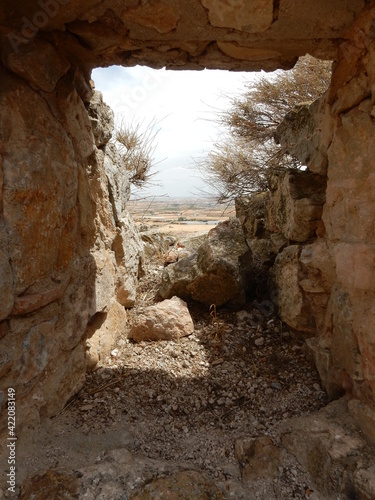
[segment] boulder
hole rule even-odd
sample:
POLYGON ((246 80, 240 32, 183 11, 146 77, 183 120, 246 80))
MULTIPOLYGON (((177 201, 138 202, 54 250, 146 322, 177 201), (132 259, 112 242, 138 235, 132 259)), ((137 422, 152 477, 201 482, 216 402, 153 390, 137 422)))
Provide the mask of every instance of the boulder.
POLYGON ((175 295, 188 299, 192 299, 209 306, 214 303, 218 306, 228 303, 236 306, 245 302, 247 279, 250 275, 252 268, 252 259, 251 252, 246 243, 243 231, 240 222, 236 219, 231 219, 219 224, 208 233, 207 240, 200 246, 196 252, 165 268, 162 277, 162 282, 160 293, 163 298, 169 298, 175 295))
POLYGON ((137 342, 144 340, 175 340, 190 335, 194 332, 194 325, 186 303, 178 297, 173 297, 172 299, 164 301, 155 305, 146 308, 138 313, 129 332, 128 337, 137 342))

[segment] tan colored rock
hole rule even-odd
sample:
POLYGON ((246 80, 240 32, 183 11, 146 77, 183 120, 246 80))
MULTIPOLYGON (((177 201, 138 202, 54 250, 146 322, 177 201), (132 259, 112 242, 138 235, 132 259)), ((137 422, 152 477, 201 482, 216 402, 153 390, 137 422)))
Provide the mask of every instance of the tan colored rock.
POLYGON ((371 407, 356 399, 351 399, 348 404, 348 408, 349 412, 368 440, 375 446, 375 408, 371 408, 371 407))
POLYGON ((31 329, 26 336, 23 342, 23 355, 21 371, 21 378, 23 383, 26 384, 42 373, 51 357, 55 341, 54 338, 57 318, 55 318, 50 321, 39 324, 31 329))
POLYGON ((221 51, 225 54, 235 59, 257 61, 264 61, 278 59, 282 56, 278 51, 274 50, 270 50, 254 48, 250 47, 242 46, 237 43, 231 42, 218 42, 218 46, 221 51))
POLYGON ((50 469, 45 472, 31 477, 25 481, 22 485, 20 497, 23 500, 27 500, 32 498, 36 500, 42 500, 48 498, 62 498, 78 499, 78 476, 71 471, 62 469, 50 469))
POLYGON ((10 49, 4 53, 3 62, 6 67, 29 82, 34 89, 48 92, 52 92, 55 88, 58 81, 66 74, 70 67, 69 61, 63 56, 58 53, 53 45, 35 38, 26 44, 21 44, 16 51, 10 49), (43 65, 38 64, 41 59, 43 61, 43 65))
POLYGON ((4 253, 0 251, 0 281, 1 285, 0 294, 0 321, 6 318, 10 313, 13 307, 14 301, 15 300, 14 293, 13 275, 12 270, 10 266, 9 259, 4 253))
POLYGON ((10 314, 11 316, 15 316, 28 314, 37 310, 61 298, 63 295, 68 285, 71 276, 67 276, 60 285, 56 286, 51 289, 44 292, 39 293, 35 294, 29 294, 23 295, 15 299, 13 307, 10 314))
POLYGON ((276 232, 280 231, 285 238, 294 242, 304 242, 311 238, 315 237, 321 217, 325 200, 326 180, 324 177, 307 171, 299 171, 287 170, 283 172, 274 172, 270 179, 270 188, 271 192, 268 204, 269 208, 271 224, 269 222, 270 230, 276 232))
POLYGON ((185 471, 172 474, 165 478, 156 479, 139 491, 132 495, 132 500, 146 500, 150 499, 159 500, 176 500, 184 498, 188 498, 200 500, 208 500, 210 499, 223 500, 227 497, 214 483, 198 471, 185 471))
POLYGON ((210 230, 204 243, 198 248, 197 252, 166 267, 163 273, 160 293, 163 298, 169 298, 174 295, 195 300, 207 305, 215 304, 219 306, 228 303, 238 306, 245 301, 246 289, 252 270, 252 258, 251 253, 246 243, 243 231, 240 222, 236 219, 231 219, 217 225, 214 229, 210 230))
POLYGON ((273 20, 273 4, 272 0, 256 0, 250 4, 244 0, 221 0, 217 1, 211 0, 201 0, 203 5, 208 9, 208 16, 212 25, 224 28, 231 28, 239 30, 244 30, 251 33, 255 33, 262 32, 269 28, 273 20))
POLYGON ((276 302, 280 316, 286 323, 297 330, 308 332, 313 332, 312 324, 310 325, 306 316, 306 308, 303 294, 299 284, 299 258, 301 250, 300 246, 293 245, 286 248, 277 256, 273 270, 273 276, 277 289, 277 297, 276 302))
POLYGON ((162 1, 157 1, 153 0, 135 8, 127 9, 123 14, 123 16, 126 21, 130 21, 144 27, 153 29, 160 33, 168 33, 177 27, 180 16, 178 10, 167 3, 162 1))
POLYGON ((41 39, 46 39, 68 55, 70 59, 85 61, 85 66, 90 68, 114 64, 133 66, 138 63, 155 67, 165 67, 174 68, 182 65, 189 69, 217 68, 237 70, 291 68, 299 56, 307 53, 326 59, 335 58, 338 46, 346 37, 345 31, 360 14, 364 7, 364 0, 344 0, 339 3, 327 3, 311 0, 298 4, 287 2, 276 4, 270 0, 254 0, 250 3, 243 0, 191 0, 193 2, 176 4, 167 0, 155 0, 140 3, 132 0, 125 5, 104 0, 91 5, 86 2, 63 4, 48 2, 35 7, 35 3, 28 1, 18 4, 16 10, 3 12, 0 17, 1 25, 10 30, 3 32, 3 59, 11 52, 16 53, 23 50, 32 42, 41 39), (233 44, 231 48, 239 46, 241 54, 225 57, 222 51, 209 49, 216 41, 233 44), (249 47, 250 51, 245 53, 241 47, 249 47), (48 14, 52 4, 53 14, 48 14), (261 64, 256 64, 261 56, 261 64), (279 55, 274 57, 276 51, 279 55))
POLYGON ((92 98, 89 105, 89 116, 95 139, 95 143, 98 148, 108 143, 111 138, 114 127, 114 114, 111 108, 103 102, 103 98, 102 93, 98 91, 94 91, 92 98))
POLYGON ((137 342, 144 340, 176 340, 182 337, 190 335, 194 332, 194 325, 186 303, 178 297, 173 297, 172 299, 164 301, 153 306, 145 308, 142 312, 138 313, 129 332, 128 337, 137 342))
POLYGON ((339 124, 328 152, 328 157, 331 167, 327 189, 327 198, 323 214, 323 218, 327 232, 327 237, 332 240, 348 243, 367 243, 375 237, 375 231, 372 220, 372 212, 373 190, 375 186, 375 176, 370 159, 375 152, 375 141, 372 131, 373 126, 369 108, 357 107, 343 116, 339 124), (366 144, 367 155, 361 155, 363 144, 366 144))
MULTIPOLYGON (((76 210, 77 182, 77 169, 72 144, 62 126, 57 121, 46 101, 26 84, 16 78, 3 75, 0 80, 1 94, 0 124, 9 152, 2 160, 4 182, 3 193, 3 218, 5 226, 13 228, 9 235, 8 249, 12 265, 15 287, 19 294, 52 275, 57 278, 64 276, 64 272, 71 263, 77 238, 76 229, 77 214, 76 210), (25 137, 29 137, 29 143, 24 145, 25 149, 20 147, 25 137), (44 141, 47 136, 50 141, 44 141)), ((77 140, 87 141, 87 135, 83 132, 77 135, 77 140)), ((28 292, 40 292, 34 288, 28 292)))
POLYGON ((303 468, 309 472, 318 490, 321 494, 330 498, 340 494, 347 496, 348 491, 359 498, 368 498, 363 496, 363 483, 358 482, 358 491, 354 487, 354 476, 372 465, 373 458, 372 453, 363 438, 348 411, 345 400, 341 399, 330 404, 318 413, 310 416, 290 419, 283 424, 284 433, 282 443, 289 453, 295 456, 303 468), (365 457, 369 451, 369 459, 359 460, 353 460, 353 456, 365 457))
POLYGON ((279 474, 278 469, 281 463, 282 449, 274 445, 269 437, 261 437, 259 438, 241 438, 236 440, 235 445, 235 456, 240 465, 242 477, 243 481, 248 482, 261 479, 276 479, 279 474))
POLYGON ((85 335, 87 339, 86 346, 86 352, 87 368, 89 372, 94 369, 98 362, 108 356, 114 347, 117 339, 125 334, 126 330, 126 324, 127 318, 125 308, 115 301, 109 308, 108 312, 104 313, 99 313, 94 316, 88 325, 85 335))
POLYGON ((119 243, 115 240, 112 245, 115 255, 117 267, 116 296, 119 303, 126 307, 134 307, 136 296, 136 287, 139 279, 143 274, 144 257, 143 248, 143 244, 138 233, 133 219, 129 213, 124 213, 119 222, 120 230, 120 235, 121 249, 117 248, 119 243))
POLYGON ((338 282, 342 284, 345 288, 352 290, 361 290, 371 292, 375 292, 375 245, 370 245, 361 243, 357 244, 340 243, 335 246, 334 251, 334 256, 338 282))

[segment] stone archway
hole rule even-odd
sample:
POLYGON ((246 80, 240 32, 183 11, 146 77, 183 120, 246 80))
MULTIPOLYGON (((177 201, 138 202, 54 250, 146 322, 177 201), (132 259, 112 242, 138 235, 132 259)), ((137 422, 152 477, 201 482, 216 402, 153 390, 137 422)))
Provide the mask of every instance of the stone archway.
POLYGON ((7 386, 17 389, 20 427, 56 414, 83 383, 86 367, 83 343, 89 323, 111 321, 112 326, 121 323, 123 298, 116 268, 126 263, 122 244, 130 228, 117 226, 111 219, 109 195, 101 191, 105 183, 100 177, 101 139, 94 136, 87 110, 92 94, 89 78, 92 67, 114 64, 190 69, 269 70, 291 68, 299 56, 308 53, 317 57, 337 60, 329 94, 314 107, 309 169, 328 177, 327 198, 323 213, 324 228, 318 241, 309 249, 308 266, 296 258, 297 289, 312 314, 324 315, 323 327, 311 344, 324 385, 340 387, 353 397, 352 410, 370 439, 375 440, 373 432, 375 390, 374 303, 375 295, 374 256, 375 249, 373 148, 374 14, 372 2, 342 0, 298 2, 290 0, 220 1, 203 0, 191 2, 155 1, 100 1, 41 0, 36 3, 25 0, 12 7, 1 7, 0 128, 0 274, 2 284, 0 294, 1 389, 0 404, 5 409, 7 386), (112 289, 111 303, 102 300, 98 279, 112 289), (316 294, 324 295, 326 308, 315 311, 316 294), (113 274, 104 271, 107 258, 112 259, 113 274), (103 226, 111 242, 110 246, 100 238, 103 226), (322 291, 313 287, 317 277, 326 285, 322 291), (94 247, 100 253, 93 257, 94 247))

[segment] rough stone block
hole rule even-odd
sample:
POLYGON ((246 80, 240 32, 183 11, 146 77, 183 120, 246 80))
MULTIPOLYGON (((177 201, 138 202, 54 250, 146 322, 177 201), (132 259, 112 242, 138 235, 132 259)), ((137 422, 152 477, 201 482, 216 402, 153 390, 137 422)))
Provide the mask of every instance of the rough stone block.
POLYGON ((269 28, 273 21, 273 6, 274 2, 270 0, 256 0, 250 4, 245 0, 201 0, 202 4, 208 9, 208 15, 211 25, 224 28, 232 28, 238 30, 243 30, 247 32, 254 33, 262 32, 269 28))

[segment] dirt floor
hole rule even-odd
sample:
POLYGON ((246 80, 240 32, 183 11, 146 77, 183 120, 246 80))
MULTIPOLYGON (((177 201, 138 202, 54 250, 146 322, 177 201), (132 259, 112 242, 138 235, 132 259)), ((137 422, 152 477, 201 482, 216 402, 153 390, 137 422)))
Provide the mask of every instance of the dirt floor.
MULTIPOLYGON (((174 470, 197 470, 215 483, 226 498, 245 499, 257 498, 262 499, 316 498, 310 488, 311 479, 294 460, 285 458, 277 482, 273 479, 254 485, 243 480, 242 467, 234 448, 241 438, 266 436, 276 443, 280 440, 280 425, 292 417, 311 414, 327 404, 328 399, 321 387, 317 373, 311 361, 306 357, 303 339, 280 322, 271 303, 254 301, 238 312, 221 309, 214 312, 193 303, 189 307, 195 326, 194 335, 176 341, 142 342, 138 344, 128 340, 124 333, 110 355, 89 375, 83 388, 47 428, 19 444, 18 457, 18 480, 23 480, 43 470, 61 468, 80 472, 82 485, 78 496, 56 496, 56 498, 125 499, 156 477, 167 475, 174 470), (114 465, 123 467, 119 473, 114 465)), ((158 291, 162 270, 159 262, 155 261, 139 284, 137 306, 128 314, 130 323, 138 310, 159 300, 158 291)), ((138 498, 220 498, 216 496, 146 496, 138 498)))

